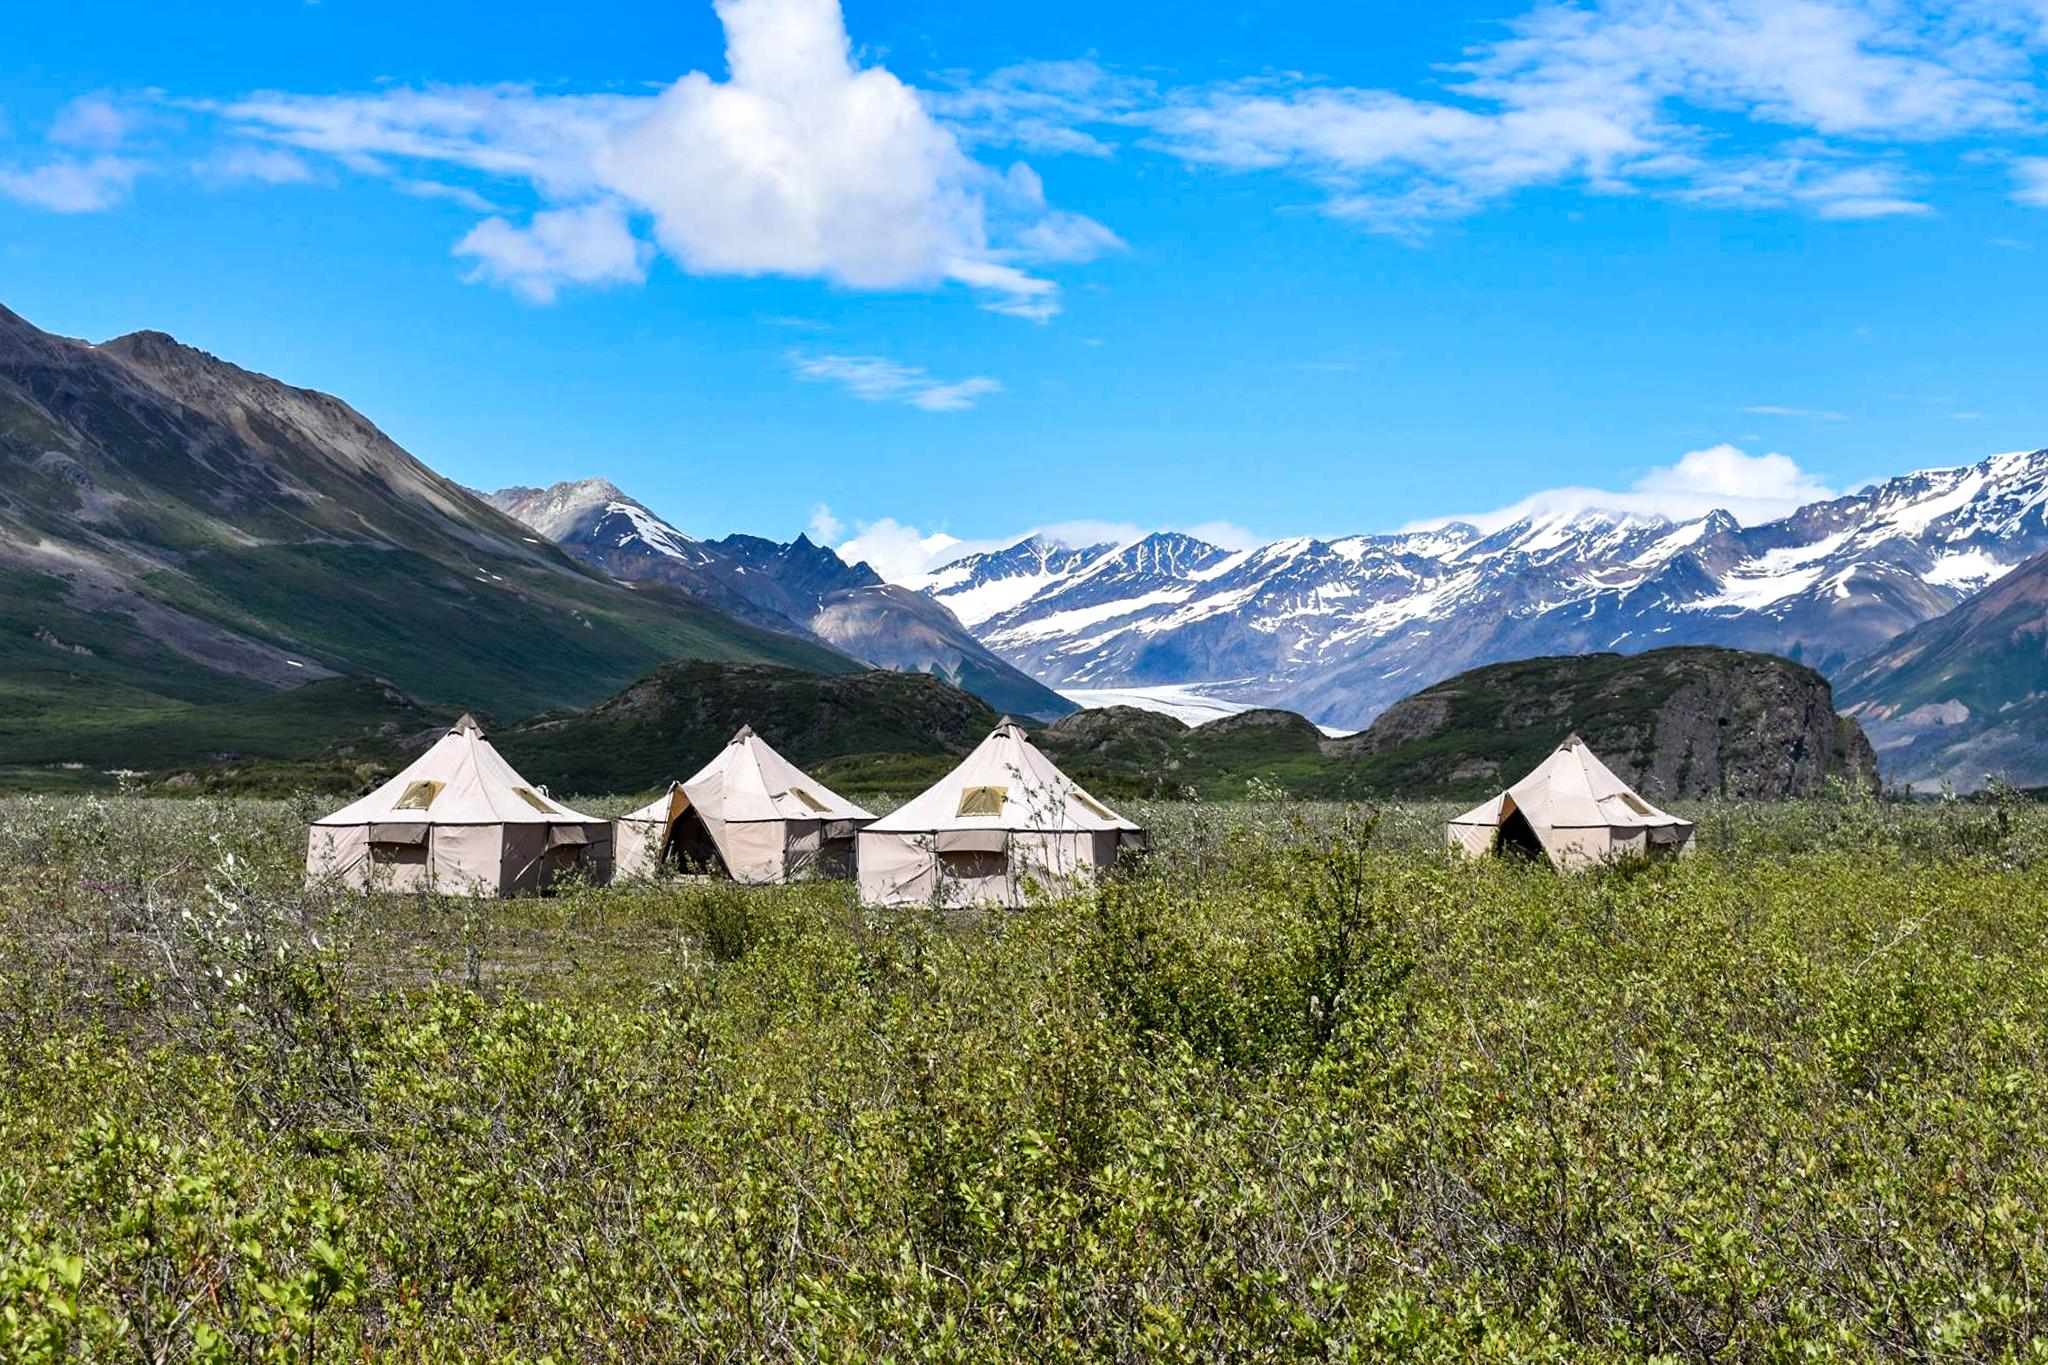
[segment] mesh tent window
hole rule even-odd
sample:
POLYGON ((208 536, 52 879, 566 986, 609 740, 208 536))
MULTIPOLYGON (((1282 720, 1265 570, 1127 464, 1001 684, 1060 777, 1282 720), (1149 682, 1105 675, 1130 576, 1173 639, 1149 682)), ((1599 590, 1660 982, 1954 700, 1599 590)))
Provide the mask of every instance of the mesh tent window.
POLYGON ((410 783, 392 808, 396 810, 426 811, 445 787, 444 782, 427 780, 410 783))
POLYGON ((791 787, 785 794, 793 797, 812 810, 819 813, 826 813, 830 808, 815 795, 801 787, 791 787))
POLYGON ((973 786, 963 790, 955 816, 1000 816, 1008 793, 1006 786, 973 786))
POLYGON ((1008 871, 1008 859, 1004 853, 990 850, 957 850, 939 852, 935 855, 942 877, 949 880, 978 880, 1006 876, 1008 871))
POLYGON ((1642 800, 1633 793, 1625 791, 1619 794, 1624 803, 1633 811, 1639 815, 1648 816, 1653 814, 1652 809, 1642 800))
POLYGON ((548 814, 557 813, 557 809, 531 789, 524 787, 518 787, 513 790, 518 796, 537 811, 548 814))

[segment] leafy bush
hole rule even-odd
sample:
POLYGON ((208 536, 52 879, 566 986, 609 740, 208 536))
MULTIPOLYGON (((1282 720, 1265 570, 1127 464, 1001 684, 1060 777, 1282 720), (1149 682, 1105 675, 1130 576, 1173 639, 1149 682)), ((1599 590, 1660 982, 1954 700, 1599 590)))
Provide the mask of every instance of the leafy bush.
POLYGON ((2042 811, 2015 800, 1891 806, 1850 796, 1789 807, 1701 806, 1702 856, 1563 878, 1538 865, 1454 862, 1440 849, 1442 809, 1174 803, 1152 813, 1159 852, 1088 896, 992 917, 863 911, 842 884, 756 889, 692 882, 597 888, 502 904, 306 893, 298 886, 305 811, 286 804, 51 799, 0 802, 0 1288, 0 1359, 1251 1359, 2038 1358, 2048 1322, 2048 919, 2042 811))

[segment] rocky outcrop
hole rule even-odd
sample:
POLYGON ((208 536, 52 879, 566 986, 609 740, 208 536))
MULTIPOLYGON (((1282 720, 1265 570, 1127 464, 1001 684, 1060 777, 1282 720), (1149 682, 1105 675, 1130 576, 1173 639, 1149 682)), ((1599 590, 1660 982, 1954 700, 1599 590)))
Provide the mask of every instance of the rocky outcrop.
POLYGON ((1355 757, 1382 789, 1403 794, 1470 795, 1514 781, 1575 729, 1620 776, 1652 798, 1791 798, 1820 792, 1833 778, 1867 789, 1877 782, 1873 749, 1854 720, 1836 714, 1830 684, 1816 671, 1777 656, 1708 647, 1685 647, 1628 656, 1608 654, 1543 658, 1485 667, 1455 676, 1391 707, 1362 735, 1324 742, 1325 753, 1355 757))

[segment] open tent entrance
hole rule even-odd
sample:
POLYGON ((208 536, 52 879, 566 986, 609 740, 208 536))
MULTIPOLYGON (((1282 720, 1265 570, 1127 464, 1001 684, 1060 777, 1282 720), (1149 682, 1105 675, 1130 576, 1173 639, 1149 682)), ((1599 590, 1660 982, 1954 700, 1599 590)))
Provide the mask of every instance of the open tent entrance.
POLYGON ((826 837, 821 840, 817 863, 818 875, 831 878, 851 878, 855 869, 855 848, 857 831, 850 830, 842 837, 826 837))
POLYGON ((1546 857, 1546 851, 1532 825, 1524 813, 1509 799, 1506 803, 1507 809, 1499 827, 1495 845, 1496 852, 1537 860, 1546 857))
POLYGON ((702 816, 692 807, 686 805, 671 821, 667 845, 663 852, 663 858, 689 873, 729 875, 724 860, 712 835, 702 816))

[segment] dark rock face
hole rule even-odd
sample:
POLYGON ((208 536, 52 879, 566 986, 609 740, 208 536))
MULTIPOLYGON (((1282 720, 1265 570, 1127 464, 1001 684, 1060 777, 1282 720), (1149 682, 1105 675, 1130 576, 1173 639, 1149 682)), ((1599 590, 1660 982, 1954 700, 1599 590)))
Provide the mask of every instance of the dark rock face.
POLYGON ((1398 703, 1361 735, 1324 743, 1325 753, 1360 757, 1402 791, 1465 794, 1514 782, 1575 729, 1617 773, 1655 800, 1707 797, 1782 798, 1815 794, 1835 778, 1866 789, 1876 784, 1875 754, 1854 720, 1836 714, 1829 682, 1812 670, 1783 658, 1708 647, 1688 647, 1625 656, 1608 654, 1537 659, 1471 670, 1398 703))

